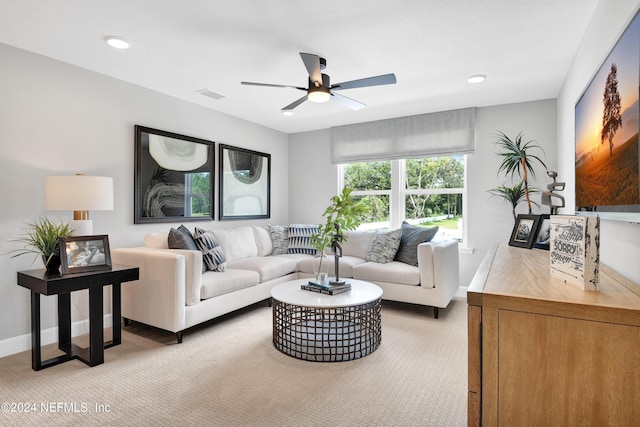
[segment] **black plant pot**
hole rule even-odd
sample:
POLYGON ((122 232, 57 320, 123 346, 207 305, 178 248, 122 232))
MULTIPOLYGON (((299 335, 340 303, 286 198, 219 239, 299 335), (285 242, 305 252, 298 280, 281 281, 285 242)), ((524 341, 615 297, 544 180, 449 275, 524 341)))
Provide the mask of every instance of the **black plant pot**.
POLYGON ((58 255, 54 255, 49 258, 49 262, 47 264, 47 258, 43 254, 42 258, 45 265, 46 271, 49 273, 59 273, 59 269, 61 264, 60 256, 58 255))

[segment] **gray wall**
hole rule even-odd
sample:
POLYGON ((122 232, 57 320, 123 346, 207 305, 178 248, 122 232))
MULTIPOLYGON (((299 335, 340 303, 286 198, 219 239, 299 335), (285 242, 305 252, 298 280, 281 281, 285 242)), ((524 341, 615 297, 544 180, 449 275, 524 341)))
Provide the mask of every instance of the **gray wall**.
MULTIPOLYGON (((0 171, 3 207, 0 211, 0 255, 19 247, 7 241, 19 235, 26 221, 33 221, 42 215, 66 221, 72 219, 72 212, 45 212, 44 179, 49 175, 72 175, 78 172, 94 175, 112 176, 114 180, 114 211, 91 212, 95 234, 108 234, 111 247, 140 246, 146 233, 166 230, 175 224, 133 224, 134 123, 231 145, 272 153, 272 184, 271 223, 284 223, 288 222, 288 136, 282 133, 83 69, 0 44, 0 171)), ((40 259, 31 265, 32 257, 11 258, 3 254, 0 258, 0 348, 17 344, 7 339, 19 337, 22 344, 30 329, 29 291, 16 285, 16 271, 42 267, 40 259)), ((57 325, 55 310, 56 297, 46 297, 42 299, 43 330, 57 325)), ((74 321, 87 318, 86 296, 74 294, 72 313, 74 321)), ((236 221, 197 222, 203 228, 226 228, 247 222, 236 221)), ((265 225, 268 220, 251 222, 265 225)))
MULTIPOLYGON (((558 149, 559 169, 562 175, 567 178, 568 189, 575 189, 574 170, 574 149, 575 127, 574 112, 575 104, 585 88, 631 20, 640 6, 640 0, 601 0, 597 6, 558 98, 558 149)), ((619 221, 602 220, 601 225, 601 261, 634 282, 640 285, 640 225, 636 223, 627 223, 619 221)), ((573 213, 575 206, 575 196, 568 191, 567 208, 564 212, 573 213)))
MULTIPOLYGON (((526 138, 537 140, 545 151, 548 167, 553 170, 556 166, 556 100, 540 101, 481 108, 477 109, 476 128, 476 153, 467 157, 468 247, 474 249, 472 254, 461 253, 461 286, 467 286, 488 248, 495 242, 508 242, 513 225, 511 210, 507 205, 489 196, 487 190, 503 182, 497 175, 499 160, 495 152, 494 136, 497 131, 502 131, 513 137, 522 130, 526 138)), ((329 198, 336 193, 337 183, 336 167, 330 164, 329 141, 329 130, 290 134, 289 149, 289 168, 291 175, 289 187, 290 212, 290 222, 318 222, 322 220, 321 214, 329 203, 329 198)), ((542 171, 533 184, 543 188, 550 181, 542 171)), ((519 211, 526 213, 524 204, 519 211)), ((535 196, 539 202, 539 194, 535 196)))

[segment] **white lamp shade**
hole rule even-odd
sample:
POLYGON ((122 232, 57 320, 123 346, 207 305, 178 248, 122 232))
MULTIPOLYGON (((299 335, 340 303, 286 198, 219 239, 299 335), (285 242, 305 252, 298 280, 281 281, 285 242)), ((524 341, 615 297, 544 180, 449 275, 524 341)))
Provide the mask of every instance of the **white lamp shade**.
POLYGON ((63 210, 80 211, 113 210, 113 179, 110 177, 106 177, 79 175, 73 176, 48 176, 45 180, 45 184, 46 210, 63 210))

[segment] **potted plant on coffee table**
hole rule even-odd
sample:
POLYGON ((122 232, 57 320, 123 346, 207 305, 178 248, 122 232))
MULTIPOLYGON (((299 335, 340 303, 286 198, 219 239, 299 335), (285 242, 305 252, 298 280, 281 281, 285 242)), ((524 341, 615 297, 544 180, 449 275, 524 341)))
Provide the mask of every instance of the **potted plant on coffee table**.
MULTIPOLYGON (((316 275, 316 280, 321 280, 320 274, 328 272, 328 258, 324 252, 325 248, 331 247, 336 257, 336 264, 341 253, 341 245, 347 238, 343 231, 353 230, 360 224, 361 217, 365 210, 364 206, 360 201, 356 201, 351 197, 352 189, 344 187, 341 194, 331 197, 331 203, 324 212, 325 223, 319 225, 317 233, 312 235, 311 239, 311 243, 318 252, 316 256, 317 261, 314 261, 314 272, 316 275)), ((338 264, 336 266, 336 280, 338 277, 338 264)))
POLYGON ((70 225, 61 222, 56 223, 45 217, 41 217, 36 222, 26 224, 28 226, 23 235, 10 241, 24 244, 23 248, 14 250, 9 253, 13 253, 12 258, 28 254, 40 255, 48 272, 57 272, 60 265, 60 256, 59 237, 69 237, 72 232, 70 225))

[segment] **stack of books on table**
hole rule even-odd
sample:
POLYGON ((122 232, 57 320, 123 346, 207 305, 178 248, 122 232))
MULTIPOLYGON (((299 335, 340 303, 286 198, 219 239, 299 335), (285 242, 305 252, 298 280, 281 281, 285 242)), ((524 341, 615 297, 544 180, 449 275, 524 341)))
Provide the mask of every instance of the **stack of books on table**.
POLYGON ((309 291, 321 293, 330 295, 334 295, 349 291, 351 288, 351 284, 347 283, 336 285, 329 283, 331 282, 323 283, 319 283, 314 281, 310 281, 307 283, 301 285, 301 289, 309 291))

